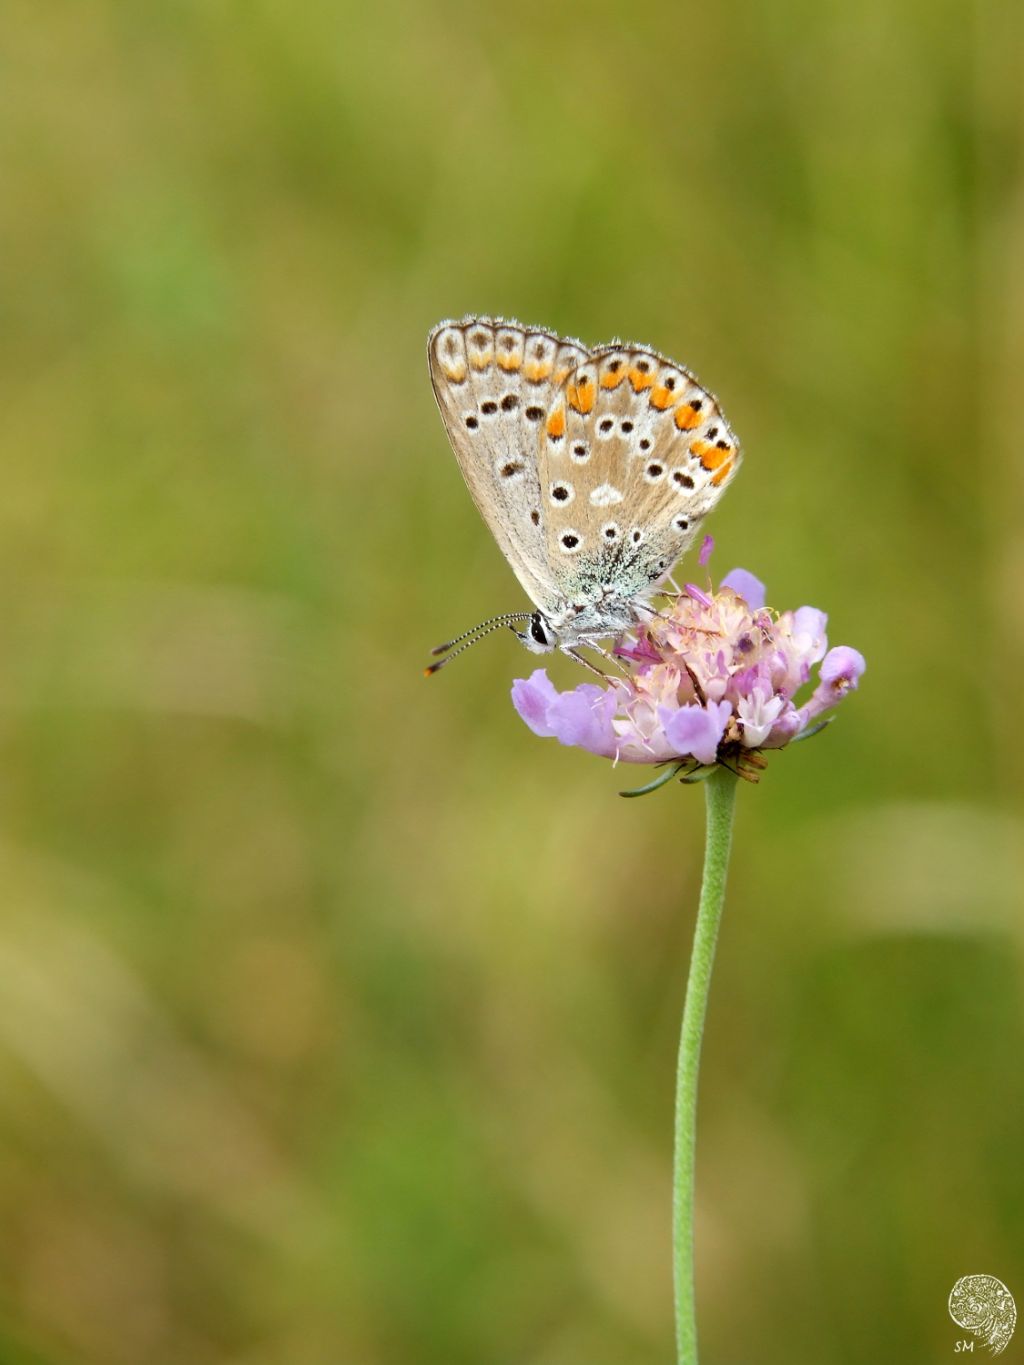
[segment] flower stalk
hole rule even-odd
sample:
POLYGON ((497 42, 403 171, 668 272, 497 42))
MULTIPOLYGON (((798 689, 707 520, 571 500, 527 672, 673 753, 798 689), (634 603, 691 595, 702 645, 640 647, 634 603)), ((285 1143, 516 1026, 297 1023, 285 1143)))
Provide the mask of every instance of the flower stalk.
POLYGON ((712 968, 723 905, 731 841, 737 777, 727 768, 719 765, 703 783, 706 796, 706 837, 703 875, 683 1014, 677 1067, 673 1183, 673 1243, 674 1287, 678 1365, 697 1365, 697 1347, 694 1256, 695 1154, 698 1079, 701 1047, 712 968))

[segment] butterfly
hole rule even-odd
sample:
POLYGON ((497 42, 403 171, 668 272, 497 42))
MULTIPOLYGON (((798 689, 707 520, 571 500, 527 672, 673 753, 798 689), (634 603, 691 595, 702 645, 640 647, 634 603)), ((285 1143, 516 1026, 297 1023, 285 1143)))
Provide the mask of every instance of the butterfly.
POLYGON ((428 337, 429 370, 434 393, 461 472, 479 511, 536 610, 498 616, 433 651, 447 656, 425 670, 430 674, 489 631, 507 625, 533 653, 562 649, 582 661, 577 649, 623 633, 654 612, 649 603, 734 476, 742 458, 739 445, 715 398, 688 370, 645 346, 611 343, 591 349, 545 330, 499 319, 470 317, 437 324, 428 337))

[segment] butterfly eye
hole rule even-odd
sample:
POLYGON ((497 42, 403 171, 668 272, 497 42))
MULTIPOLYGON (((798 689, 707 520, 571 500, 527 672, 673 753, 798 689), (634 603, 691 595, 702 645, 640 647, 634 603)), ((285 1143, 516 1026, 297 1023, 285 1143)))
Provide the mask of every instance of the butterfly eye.
POLYGON ((534 642, 540 646, 551 647, 552 641, 543 618, 538 611, 530 618, 529 633, 534 642))

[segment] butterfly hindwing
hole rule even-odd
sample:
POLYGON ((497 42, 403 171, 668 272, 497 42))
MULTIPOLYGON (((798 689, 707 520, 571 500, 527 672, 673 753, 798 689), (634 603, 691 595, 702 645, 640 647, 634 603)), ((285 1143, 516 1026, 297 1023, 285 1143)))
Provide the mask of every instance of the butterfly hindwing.
POLYGON ((537 464, 538 434, 544 428, 554 392, 586 355, 583 348, 544 331, 488 318, 471 318, 437 325, 427 342, 432 385, 456 458, 476 505, 521 584, 537 606, 545 609, 558 598, 551 572, 537 464))
POLYGON ((701 522, 720 496, 741 461, 738 445, 713 396, 685 369, 644 348, 607 346, 591 352, 554 395, 539 443, 537 464, 549 560, 555 567, 561 562, 575 580, 612 585, 616 596, 628 599, 649 592, 671 569, 698 531, 701 522))

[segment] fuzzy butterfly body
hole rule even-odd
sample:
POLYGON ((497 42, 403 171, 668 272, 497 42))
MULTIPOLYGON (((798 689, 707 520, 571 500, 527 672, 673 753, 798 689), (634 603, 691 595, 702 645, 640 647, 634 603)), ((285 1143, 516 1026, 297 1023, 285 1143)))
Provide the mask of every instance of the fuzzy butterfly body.
POLYGON ((688 371, 647 348, 612 344, 591 349, 543 330, 494 319, 472 318, 437 325, 427 341, 431 381, 453 449, 469 490, 492 534, 537 609, 520 638, 535 652, 586 644, 623 633, 651 611, 646 602, 667 576, 734 475, 741 461, 740 448, 716 401, 688 371))

